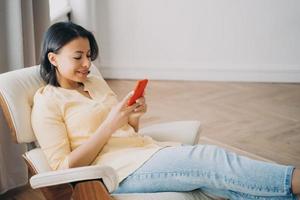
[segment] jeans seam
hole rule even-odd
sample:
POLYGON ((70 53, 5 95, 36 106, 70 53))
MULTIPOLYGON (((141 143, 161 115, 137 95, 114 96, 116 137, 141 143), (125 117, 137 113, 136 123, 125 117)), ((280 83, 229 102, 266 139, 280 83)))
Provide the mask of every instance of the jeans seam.
POLYGON ((284 181, 285 181, 284 185, 284 189, 287 195, 292 194, 292 176, 294 168, 293 166, 288 166, 286 172, 285 177, 286 177, 284 181))
POLYGON ((211 178, 209 177, 213 176, 218 179, 223 179, 225 183, 230 185, 231 186, 236 187, 240 187, 244 189, 255 191, 275 192, 280 193, 287 193, 287 182, 289 182, 288 173, 287 174, 286 183, 282 189, 275 187, 271 188, 265 186, 265 187, 258 185, 255 184, 249 185, 244 184, 239 181, 234 181, 236 180, 232 177, 224 176, 217 174, 219 173, 208 171, 204 172, 197 169, 197 170, 190 169, 190 170, 176 171, 172 171, 172 172, 168 171, 156 172, 139 172, 135 174, 130 175, 126 178, 131 179, 137 179, 152 178, 156 176, 159 177, 162 175, 166 177, 169 175, 173 176, 184 176, 188 177, 190 176, 211 178))

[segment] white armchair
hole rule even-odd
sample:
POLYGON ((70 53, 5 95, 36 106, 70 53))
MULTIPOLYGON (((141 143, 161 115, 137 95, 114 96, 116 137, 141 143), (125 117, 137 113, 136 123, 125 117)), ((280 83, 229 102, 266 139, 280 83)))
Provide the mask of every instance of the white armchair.
MULTIPOLYGON (((64 170, 52 171, 41 149, 37 147, 35 137, 31 125, 30 118, 33 101, 33 97, 37 89, 44 84, 39 74, 39 65, 2 74, 0 74, 0 104, 11 132, 14 142, 30 144, 31 150, 25 153, 23 156, 33 176, 29 179, 32 188, 41 190, 46 199, 101 199, 114 199, 118 200, 133 199, 205 199, 213 199, 200 191, 201 190, 190 192, 180 193, 175 192, 139 194, 120 194, 114 195, 110 194, 118 187, 118 180, 115 171, 110 167, 88 166, 75 168, 64 170)), ((152 125, 139 130, 141 134, 148 135, 159 141, 178 141, 187 144, 192 144, 197 143, 200 129, 200 122, 196 121, 179 121, 152 125)), ((96 67, 92 67, 92 73, 100 75, 96 67)))

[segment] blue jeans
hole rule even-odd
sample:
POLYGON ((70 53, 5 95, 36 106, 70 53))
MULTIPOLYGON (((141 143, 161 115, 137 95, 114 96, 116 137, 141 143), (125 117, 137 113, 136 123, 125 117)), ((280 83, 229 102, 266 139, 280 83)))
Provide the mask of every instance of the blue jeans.
POLYGON ((200 189, 206 192, 220 197, 232 199, 271 199, 275 200, 284 199, 297 199, 291 192, 291 180, 294 167, 290 166, 286 166, 253 160, 233 153, 212 145, 197 145, 195 146, 189 146, 167 147, 159 151, 141 167, 121 182, 119 187, 114 193, 131 193, 185 191, 190 191, 200 189))

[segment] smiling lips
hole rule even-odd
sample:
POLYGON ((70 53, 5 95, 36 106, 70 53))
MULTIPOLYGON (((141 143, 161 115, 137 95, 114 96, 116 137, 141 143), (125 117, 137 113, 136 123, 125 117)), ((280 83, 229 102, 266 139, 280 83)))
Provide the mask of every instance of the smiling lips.
POLYGON ((82 75, 88 75, 90 72, 90 70, 85 70, 81 71, 76 71, 82 75))

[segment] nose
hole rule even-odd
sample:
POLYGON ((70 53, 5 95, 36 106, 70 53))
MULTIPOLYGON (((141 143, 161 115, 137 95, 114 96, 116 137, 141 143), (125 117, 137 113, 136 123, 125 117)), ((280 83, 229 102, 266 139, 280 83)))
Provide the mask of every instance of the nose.
POLYGON ((91 64, 90 58, 86 57, 85 56, 82 62, 82 67, 87 68, 89 68, 91 64))

